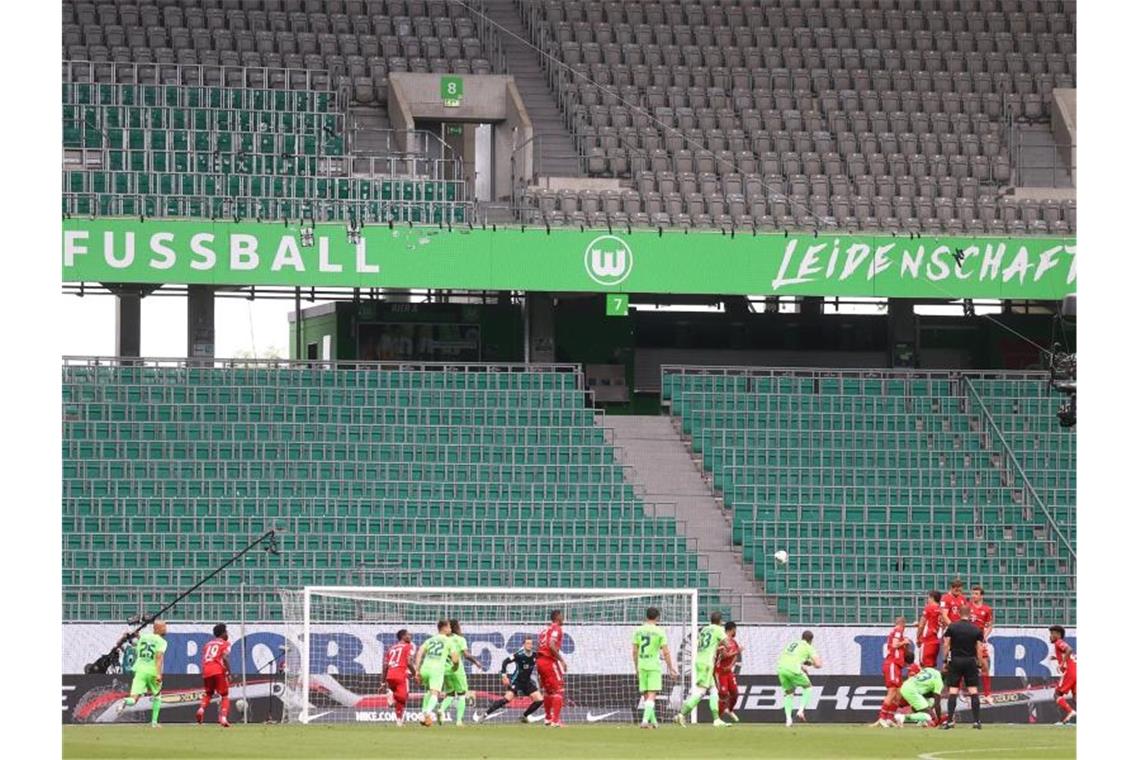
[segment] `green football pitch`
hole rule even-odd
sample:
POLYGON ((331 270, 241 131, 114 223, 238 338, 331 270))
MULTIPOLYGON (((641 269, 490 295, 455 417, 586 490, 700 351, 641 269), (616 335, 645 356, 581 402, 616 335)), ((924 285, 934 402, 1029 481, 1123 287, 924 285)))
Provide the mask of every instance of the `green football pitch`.
POLYGON ((235 726, 227 731, 215 726, 166 725, 157 730, 138 724, 127 726, 66 726, 63 735, 64 758, 209 758, 418 758, 451 760, 458 758, 578 758, 631 760, 635 758, 813 758, 920 758, 930 760, 983 760, 987 758, 1075 758, 1076 729, 1047 726, 988 725, 978 732, 966 724, 949 731, 918 728, 888 729, 846 725, 807 725, 788 729, 780 725, 740 725, 719 729, 708 726, 663 726, 654 732, 631 726, 571 726, 561 729, 517 725, 444 727, 347 725, 343 726, 235 726))

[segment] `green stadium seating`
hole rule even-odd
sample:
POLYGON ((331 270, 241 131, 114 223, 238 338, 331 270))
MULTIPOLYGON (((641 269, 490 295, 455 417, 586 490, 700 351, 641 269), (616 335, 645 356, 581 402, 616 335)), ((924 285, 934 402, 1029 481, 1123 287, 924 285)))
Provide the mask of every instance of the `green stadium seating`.
POLYGON ((283 529, 280 559, 257 553, 179 606, 178 616, 196 619, 279 618, 275 589, 306 584, 513 585, 604 587, 655 585, 706 589, 704 604, 715 604, 708 579, 672 518, 649 517, 585 403, 583 378, 577 371, 489 371, 497 368, 445 371, 394 368, 336 369, 119 366, 76 364, 63 369, 64 617, 68 620, 119 620, 142 609, 155 609, 269 527, 283 529), (244 577, 249 583, 244 611, 231 587, 244 577))
POLYGON ((930 373, 803 372, 665 367, 661 394, 733 517, 733 537, 783 614, 803 622, 887 623, 900 613, 911 614, 929 588, 945 588, 954 575, 983 584, 1005 623, 1040 624, 1075 619, 1074 561, 1045 515, 1052 516, 1065 539, 1075 547, 1075 433, 1058 427, 1054 414, 1058 401, 1041 374, 1015 373, 974 378, 930 373), (793 558, 786 566, 777 565, 770 556, 781 548, 793 558))

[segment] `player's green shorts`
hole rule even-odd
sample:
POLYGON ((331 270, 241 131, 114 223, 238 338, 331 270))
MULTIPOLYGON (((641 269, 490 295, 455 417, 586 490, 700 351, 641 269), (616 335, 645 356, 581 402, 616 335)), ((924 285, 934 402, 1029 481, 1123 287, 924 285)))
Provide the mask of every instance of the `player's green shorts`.
POLYGON ((712 663, 704 663, 698 662, 695 664, 696 672, 696 686, 699 688, 712 688, 715 684, 713 673, 713 667, 712 663))
POLYGON ((652 692, 659 692, 662 688, 662 672, 660 669, 654 670, 648 670, 638 669, 639 693, 652 692))
POLYGON ((443 680, 443 689, 445 693, 464 693, 468 691, 467 673, 461 669, 456 671, 449 670, 444 673, 443 680))
POLYGON ((162 690, 156 674, 136 672, 134 675, 130 692, 131 696, 143 694, 157 694, 162 690))
POLYGON ((777 674, 781 688, 785 691, 789 691, 798 688, 811 688, 810 678, 801 670, 778 670, 777 674))
POLYGON ((900 690, 900 694, 915 712, 923 712, 934 705, 933 700, 929 699, 915 688, 908 688, 908 684, 904 684, 900 690))
POLYGON ((444 672, 442 668, 421 668, 420 673, 424 686, 428 689, 434 691, 442 691, 444 680, 444 672))

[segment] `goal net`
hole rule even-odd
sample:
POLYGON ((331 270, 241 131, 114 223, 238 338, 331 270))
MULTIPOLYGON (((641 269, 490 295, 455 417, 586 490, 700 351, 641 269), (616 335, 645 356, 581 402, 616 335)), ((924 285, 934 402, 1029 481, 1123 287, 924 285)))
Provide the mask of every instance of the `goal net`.
MULTIPOLYGON (((663 664, 663 686, 655 701, 659 721, 670 721, 694 682, 692 646, 697 630, 697 591, 684 589, 650 590, 459 588, 308 587, 280 590, 286 629, 285 677, 282 697, 286 722, 394 722, 395 714, 385 684, 382 663, 400 628, 409 630, 417 647, 436 633, 437 619, 459 619, 470 652, 486 670, 468 664, 468 717, 481 714, 505 693, 501 678, 502 662, 532 637, 537 650, 539 634, 549 625, 551 610, 560 609, 564 615, 562 652, 567 664, 561 717, 564 722, 633 722, 641 720, 640 697, 632 656, 633 630, 644 622, 648 607, 656 607, 680 678, 671 678, 663 664)), ((514 701, 487 719, 497 722, 518 720, 531 699, 517 694, 514 701)), ((423 687, 413 680, 409 682, 406 720, 419 720, 423 687)), ((544 712, 540 708, 529 720, 542 721, 544 712)))

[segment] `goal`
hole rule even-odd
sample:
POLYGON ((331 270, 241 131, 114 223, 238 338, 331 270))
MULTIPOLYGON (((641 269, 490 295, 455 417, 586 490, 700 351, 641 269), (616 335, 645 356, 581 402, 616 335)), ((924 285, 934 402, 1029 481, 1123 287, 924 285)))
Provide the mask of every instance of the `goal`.
MULTIPOLYGON (((468 664, 469 700, 479 714, 504 694, 500 673, 502 662, 530 636, 536 641, 556 608, 564 613, 562 653, 567 663, 562 718, 564 722, 639 722, 640 698, 631 650, 633 630, 644 621, 647 608, 656 607, 680 676, 674 680, 666 671, 657 703, 660 720, 670 720, 695 680, 692 652, 697 630, 697 591, 693 589, 567 589, 313 586, 279 590, 286 630, 285 674, 282 692, 284 720, 302 722, 393 722, 395 717, 383 679, 382 662, 399 629, 409 629, 417 646, 436 633, 437 619, 458 619, 471 653, 486 670, 468 664)), ((518 720, 529 701, 525 696, 492 715, 495 722, 518 720)), ((419 720, 423 687, 411 681, 407 719, 419 720)), ((543 720, 541 709, 530 720, 543 720)))

